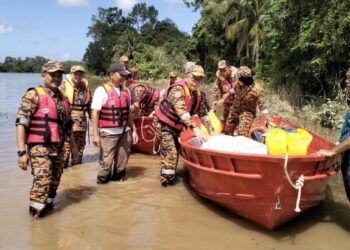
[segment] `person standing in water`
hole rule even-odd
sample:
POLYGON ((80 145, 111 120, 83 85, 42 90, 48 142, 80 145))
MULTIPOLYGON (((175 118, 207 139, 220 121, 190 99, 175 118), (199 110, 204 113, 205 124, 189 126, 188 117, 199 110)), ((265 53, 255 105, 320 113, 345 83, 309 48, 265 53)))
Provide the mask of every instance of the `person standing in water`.
POLYGON ((71 123, 69 119, 69 106, 68 101, 61 93, 58 89, 62 82, 63 67, 58 61, 49 61, 42 66, 42 74, 43 86, 28 89, 23 97, 17 113, 16 124, 16 135, 18 151, 18 166, 25 172, 30 162, 31 167, 31 172, 34 178, 32 187, 30 191, 30 203, 29 210, 30 214, 36 218, 41 217, 45 211, 53 208, 53 203, 63 170, 62 157, 62 146, 71 128, 71 123))

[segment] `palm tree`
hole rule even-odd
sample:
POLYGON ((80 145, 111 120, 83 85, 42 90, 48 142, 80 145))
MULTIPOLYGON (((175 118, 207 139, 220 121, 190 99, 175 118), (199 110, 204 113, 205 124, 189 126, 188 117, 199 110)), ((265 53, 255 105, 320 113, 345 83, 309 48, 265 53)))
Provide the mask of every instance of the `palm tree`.
POLYGON ((123 54, 128 55, 131 61, 132 60, 134 56, 134 54, 142 50, 143 45, 140 40, 138 34, 134 31, 129 31, 124 34, 118 38, 114 47, 113 48, 114 55, 113 57, 113 61, 119 61, 119 57, 123 54))
POLYGON ((259 51, 261 32, 262 28, 261 24, 269 4, 271 0, 228 0, 224 2, 226 7, 226 11, 225 20, 223 24, 225 31, 226 38, 230 41, 237 41, 236 52, 239 57, 244 47, 246 50, 246 56, 250 58, 250 49, 252 56, 257 66, 259 58, 259 51))

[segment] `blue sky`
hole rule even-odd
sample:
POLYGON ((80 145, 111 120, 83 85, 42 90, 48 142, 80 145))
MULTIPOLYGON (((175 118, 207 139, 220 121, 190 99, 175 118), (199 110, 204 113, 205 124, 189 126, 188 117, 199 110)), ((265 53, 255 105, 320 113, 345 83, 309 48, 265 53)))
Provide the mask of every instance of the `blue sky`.
POLYGON ((86 35, 88 28, 91 24, 91 18, 93 14, 97 14, 98 7, 108 8, 109 7, 118 7, 122 9, 124 14, 128 12, 132 9, 133 5, 139 2, 145 2, 148 6, 153 5, 159 11, 158 19, 162 20, 166 18, 170 18, 178 25, 179 29, 190 34, 193 26, 200 18, 199 12, 194 12, 190 9, 186 7, 182 0, 152 0, 148 1, 136 0, 1 0, 0 17, 0 62, 2 62, 6 56, 26 58, 25 57, 43 56, 47 58, 61 60, 81 60, 85 52, 85 50, 90 40, 86 35))

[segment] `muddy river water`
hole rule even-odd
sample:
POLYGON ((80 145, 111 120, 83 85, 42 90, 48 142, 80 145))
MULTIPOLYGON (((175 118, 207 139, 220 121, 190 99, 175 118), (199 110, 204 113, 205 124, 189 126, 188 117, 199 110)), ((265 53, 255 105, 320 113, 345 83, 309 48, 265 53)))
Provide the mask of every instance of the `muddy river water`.
POLYGON ((137 154, 132 154, 127 169, 128 177, 125 182, 114 182, 101 186, 96 184, 96 177, 98 169, 96 149, 91 145, 87 145, 82 165, 65 169, 53 211, 45 217, 36 221, 28 213, 28 195, 32 180, 30 172, 24 172, 17 167, 16 160, 15 128, 14 124, 16 111, 21 97, 27 88, 40 82, 40 74, 0 74, 0 249, 272 249, 350 249, 350 204, 345 197, 340 174, 331 178, 327 192, 327 199, 318 206, 306 212, 294 220, 272 231, 267 231, 232 213, 198 196, 188 184, 186 170, 180 161, 179 170, 181 180, 177 185, 164 188, 159 185, 159 157, 137 154))

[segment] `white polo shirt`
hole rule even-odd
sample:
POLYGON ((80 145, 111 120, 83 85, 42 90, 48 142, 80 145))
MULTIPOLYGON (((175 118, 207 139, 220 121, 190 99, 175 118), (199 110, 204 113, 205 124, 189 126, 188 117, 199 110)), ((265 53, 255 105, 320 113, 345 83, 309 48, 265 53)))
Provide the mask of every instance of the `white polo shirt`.
MULTIPOLYGON (((108 98, 107 92, 106 91, 103 86, 99 86, 95 91, 93 97, 92 103, 91 105, 91 109, 95 109, 96 110, 101 111, 103 105, 107 102, 108 98)), ((115 135, 122 134, 123 130, 124 130, 124 126, 120 126, 122 127, 110 128, 100 128, 101 133, 102 132, 105 132, 109 134, 113 134, 115 135)), ((114 87, 114 89, 119 96, 120 96, 120 87, 114 87)), ((130 129, 129 125, 128 127, 127 125, 125 132, 129 131, 130 129)), ((130 90, 129 93, 130 95, 130 90)))

